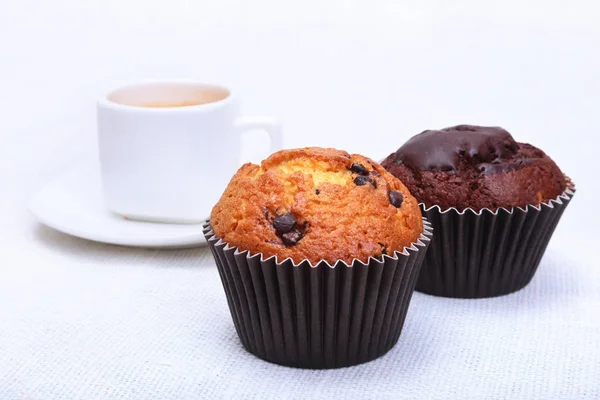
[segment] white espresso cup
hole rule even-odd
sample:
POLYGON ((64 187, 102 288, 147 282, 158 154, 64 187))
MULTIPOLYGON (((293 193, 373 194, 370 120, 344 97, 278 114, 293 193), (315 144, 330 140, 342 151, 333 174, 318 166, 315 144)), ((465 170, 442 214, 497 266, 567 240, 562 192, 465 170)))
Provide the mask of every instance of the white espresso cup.
POLYGON ((270 153, 282 148, 282 136, 280 124, 272 118, 241 117, 238 100, 230 89, 217 85, 192 82, 157 82, 138 84, 119 88, 111 92, 98 102, 97 115, 99 148, 103 191, 106 206, 110 211, 130 219, 174 223, 200 223, 208 217, 212 207, 218 200, 232 176, 241 164, 241 135, 248 130, 265 130, 270 136, 270 153))

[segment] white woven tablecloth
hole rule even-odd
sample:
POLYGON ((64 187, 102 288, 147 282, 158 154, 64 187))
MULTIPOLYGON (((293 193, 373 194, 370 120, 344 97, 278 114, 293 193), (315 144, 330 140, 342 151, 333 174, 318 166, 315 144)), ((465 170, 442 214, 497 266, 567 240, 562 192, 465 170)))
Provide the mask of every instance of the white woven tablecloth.
POLYGON ((0 400, 97 399, 312 399, 600 399, 600 302, 598 142, 600 12, 595 1, 552 2, 548 0, 487 2, 473 0, 373 1, 180 0, 0 1, 0 400), (95 98, 114 86, 145 78, 188 78, 228 83, 239 90, 246 114, 282 117, 287 146, 316 145, 338 147, 379 159, 421 130, 465 123, 502 125, 522 141, 529 141, 546 150, 575 181, 579 189, 563 218, 532 283, 517 294, 486 300, 452 300, 415 293, 400 341, 389 354, 371 363, 341 370, 315 371, 292 369, 266 363, 245 352, 237 339, 217 272, 208 248, 164 251, 124 248, 75 239, 39 225, 26 211, 27 200, 50 179, 95 154, 95 98))

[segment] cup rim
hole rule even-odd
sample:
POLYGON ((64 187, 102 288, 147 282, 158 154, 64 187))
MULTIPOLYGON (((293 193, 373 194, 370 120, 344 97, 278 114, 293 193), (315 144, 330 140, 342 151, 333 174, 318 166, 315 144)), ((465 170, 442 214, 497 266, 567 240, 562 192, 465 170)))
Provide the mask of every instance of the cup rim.
POLYGON ((129 83, 115 87, 106 93, 99 99, 97 103, 99 107, 121 110, 125 110, 150 113, 183 113, 203 111, 222 107, 232 102, 235 96, 231 88, 224 85, 204 81, 200 81, 181 79, 169 79, 167 80, 145 80, 129 83), (148 107, 119 103, 110 99, 111 95, 119 91, 151 86, 159 86, 161 85, 186 85, 199 87, 214 88, 226 91, 229 94, 223 99, 208 103, 175 107, 148 107))

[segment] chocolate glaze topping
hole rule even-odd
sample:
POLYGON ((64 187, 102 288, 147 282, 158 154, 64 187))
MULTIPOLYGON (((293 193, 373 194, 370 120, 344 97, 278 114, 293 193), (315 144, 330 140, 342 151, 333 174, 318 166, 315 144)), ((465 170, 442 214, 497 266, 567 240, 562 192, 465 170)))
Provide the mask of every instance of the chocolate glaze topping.
POLYGON ((387 170, 403 182, 417 199, 428 207, 436 205, 442 209, 455 208, 459 210, 470 208, 477 211, 484 208, 495 210, 502 207, 507 209, 529 205, 534 205, 554 199, 565 191, 566 183, 564 175, 555 163, 541 150, 527 143, 517 143, 508 132, 501 128, 461 125, 440 130, 428 130, 410 139, 396 152, 389 155, 381 164, 387 170))
POLYGON ((457 171, 462 163, 475 165, 478 171, 485 175, 515 169, 531 164, 535 159, 530 157, 536 155, 520 152, 521 147, 506 130, 499 127, 489 127, 466 125, 459 125, 439 130, 427 130, 415 136, 405 143, 395 154, 394 160, 396 164, 404 164, 413 170, 450 171, 457 171))

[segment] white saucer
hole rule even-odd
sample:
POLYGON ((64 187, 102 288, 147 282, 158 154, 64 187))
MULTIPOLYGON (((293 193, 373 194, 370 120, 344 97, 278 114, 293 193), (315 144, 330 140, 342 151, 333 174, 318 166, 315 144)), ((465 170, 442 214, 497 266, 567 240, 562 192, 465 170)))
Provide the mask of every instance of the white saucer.
MULTIPOLYGON (((30 202, 29 209, 41 223, 62 232, 85 239, 118 245, 142 247, 161 248, 188 247, 206 245, 201 224, 171 224, 131 221, 112 213, 105 209, 102 199, 100 179, 98 167, 94 165, 83 165, 73 169, 44 187, 30 202)), ((208 209, 206 215, 211 214, 208 209)))

